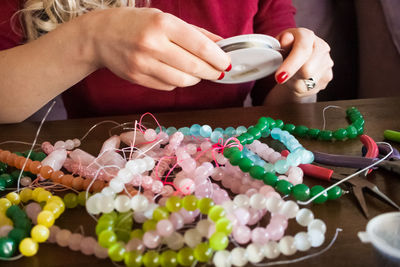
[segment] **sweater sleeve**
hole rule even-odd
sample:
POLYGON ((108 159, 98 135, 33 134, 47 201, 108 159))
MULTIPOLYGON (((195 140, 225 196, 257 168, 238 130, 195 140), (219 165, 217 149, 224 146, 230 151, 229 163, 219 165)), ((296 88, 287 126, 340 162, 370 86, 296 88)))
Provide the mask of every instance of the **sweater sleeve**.
POLYGON ((22 43, 23 38, 22 32, 18 15, 14 15, 19 9, 19 0, 1 0, 0 3, 0 50, 8 49, 18 45, 22 43))

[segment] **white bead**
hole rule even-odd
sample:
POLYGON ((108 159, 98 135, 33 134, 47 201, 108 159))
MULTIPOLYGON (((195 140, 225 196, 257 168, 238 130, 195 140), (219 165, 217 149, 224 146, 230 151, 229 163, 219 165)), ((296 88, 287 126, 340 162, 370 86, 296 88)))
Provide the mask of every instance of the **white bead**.
POLYGON ((116 191, 115 193, 111 187, 104 187, 101 192, 102 195, 108 196, 115 197, 116 191))
POLYGON ((247 258, 249 262, 254 263, 258 263, 262 261, 264 257, 264 255, 261 246, 253 243, 254 244, 249 244, 246 249, 247 258))
POLYGON ((306 251, 311 248, 311 243, 310 243, 308 234, 305 232, 300 232, 296 234, 294 238, 294 242, 297 250, 302 251, 306 251))
POLYGON ((277 242, 273 241, 269 241, 267 244, 263 245, 262 250, 263 248, 264 254, 264 256, 269 259, 273 259, 277 258, 280 254, 280 252, 279 247, 277 242))
POLYGON ((147 165, 145 160, 141 159, 135 159, 134 162, 135 160, 138 170, 139 173, 142 173, 146 171, 146 167, 147 165))
POLYGON ((133 174, 141 174, 139 173, 139 169, 138 165, 137 165, 135 160, 130 160, 125 164, 125 168, 126 168, 133 174))
POLYGON ((128 196, 124 195, 120 195, 118 196, 117 196, 114 202, 115 209, 119 212, 126 212, 130 210, 131 206, 130 198, 128 196))
POLYGON ((202 239, 202 235, 195 229, 188 229, 184 234, 184 238, 185 242, 188 246, 192 248, 196 247, 200 242, 201 244, 202 239))
POLYGON ((141 194, 136 194, 131 200, 131 206, 132 210, 136 211, 141 212, 145 211, 149 205, 149 202, 147 198, 141 194))
POLYGON ((159 205, 151 202, 150 201, 146 209, 143 213, 144 216, 149 219, 152 219, 153 215, 155 209, 159 207, 159 205))
POLYGON ((97 200, 100 194, 96 194, 88 198, 88 200, 86 202, 86 208, 89 214, 91 214, 96 215, 100 213, 100 211, 97 207, 97 200))
POLYGON ((168 247, 169 248, 173 250, 177 250, 181 249, 184 245, 184 240, 183 236, 180 233, 174 232, 169 236, 164 239, 164 240, 168 247))
POLYGON ((313 230, 308 231, 309 240, 311 244, 312 247, 318 247, 322 245, 325 239, 325 238, 324 234, 320 231, 316 229, 311 229, 313 230))
POLYGON ((318 219, 315 219, 309 223, 307 227, 308 232, 310 232, 310 230, 314 230, 314 229, 318 230, 323 234, 325 234, 326 230, 326 226, 324 222, 322 220, 318 219))
POLYGON ((145 161, 146 165, 146 170, 152 170, 154 168, 155 164, 155 160, 153 158, 149 157, 147 157, 147 156, 142 159, 145 161))
POLYGON ((123 191, 124 187, 124 183, 120 180, 118 178, 114 178, 110 181, 109 185, 114 192, 118 193, 123 191))
POLYGON ((189 178, 185 178, 181 180, 178 185, 179 190, 185 195, 187 195, 192 194, 195 190, 195 184, 193 180, 189 178))
POLYGON ((240 267, 246 265, 248 262, 246 255, 246 251, 245 249, 240 247, 235 247, 231 252, 231 262, 234 266, 238 266, 240 267))
POLYGON ((74 146, 74 141, 70 139, 69 139, 65 141, 65 147, 67 150, 71 150, 74 149, 75 145, 74 146))
POLYGON ((133 175, 128 168, 124 168, 119 170, 117 176, 120 181, 125 184, 131 182, 133 178, 133 175))
POLYGON ((248 196, 243 194, 240 194, 235 196, 233 201, 236 206, 239 207, 248 208, 250 204, 250 200, 248 196))
POLYGON ((265 208, 266 204, 266 200, 265 196, 259 193, 255 193, 257 194, 253 194, 250 198, 250 205, 253 209, 260 210, 264 208, 265 208))
POLYGON ((230 256, 230 252, 226 250, 220 250, 215 253, 213 258, 213 262, 216 267, 231 267, 230 256))
POLYGON ((54 144, 54 148, 55 150, 60 149, 65 149, 66 146, 64 141, 58 141, 54 144))
POLYGON ((96 201, 96 205, 98 210, 103 213, 109 213, 113 211, 114 209, 114 198, 110 196, 107 196, 100 194, 100 196, 96 201))
POLYGON ((81 141, 79 139, 75 138, 73 139, 74 145, 74 147, 79 147, 81 145, 81 141))
POLYGON ((293 255, 296 251, 296 247, 294 244, 294 238, 291 236, 284 236, 279 242, 279 249, 282 254, 289 256, 289 255, 293 255))
POLYGON ((267 210, 271 212, 271 213, 275 213, 279 211, 284 203, 285 202, 281 199, 276 197, 269 197, 271 198, 267 198, 266 204, 267 210))
POLYGON ((291 218, 295 218, 297 213, 299 209, 299 206, 294 201, 290 200, 289 201, 285 201, 285 202, 282 207, 279 213, 280 213, 290 219, 291 218))
POLYGON ((196 230, 199 232, 202 237, 207 237, 208 235, 209 229, 212 223, 208 220, 207 219, 203 219, 198 222, 196 226, 196 230))
POLYGON ((306 208, 303 208, 298 211, 296 216, 296 220, 300 225, 305 227, 309 225, 309 224, 314 218, 313 212, 310 210, 306 208))

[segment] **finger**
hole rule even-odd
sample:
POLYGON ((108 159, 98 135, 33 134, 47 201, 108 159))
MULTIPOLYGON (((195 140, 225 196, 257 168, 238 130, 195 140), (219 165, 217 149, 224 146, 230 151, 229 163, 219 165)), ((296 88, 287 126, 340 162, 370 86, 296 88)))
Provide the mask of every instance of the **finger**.
POLYGON ((205 35, 210 39, 215 42, 217 42, 223 39, 222 37, 211 32, 210 32, 207 30, 203 28, 199 27, 195 25, 191 25, 193 26, 198 30, 205 35))
POLYGON ((137 74, 134 79, 127 79, 131 82, 150 88, 165 91, 171 91, 176 88, 176 86, 163 82, 156 78, 148 75, 142 74, 137 74))

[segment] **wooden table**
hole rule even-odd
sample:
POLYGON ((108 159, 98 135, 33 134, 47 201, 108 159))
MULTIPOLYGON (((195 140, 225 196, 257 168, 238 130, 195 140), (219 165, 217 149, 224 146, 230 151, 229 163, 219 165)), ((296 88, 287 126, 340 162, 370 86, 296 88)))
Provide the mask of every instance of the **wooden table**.
MULTIPOLYGON (((281 119, 286 123, 300 124, 316 128, 322 128, 323 123, 322 112, 323 108, 329 105, 340 106, 344 109, 330 109, 326 111, 327 129, 335 129, 345 126, 349 123, 345 120, 345 107, 356 106, 365 118, 365 133, 377 141, 383 141, 383 131, 387 129, 400 130, 400 98, 388 98, 384 99, 370 99, 290 105, 275 107, 234 108, 215 110, 165 113, 155 114, 159 122, 166 127, 173 126, 177 127, 189 126, 195 123, 202 125, 208 123, 211 127, 246 126, 254 125, 260 116, 270 116, 275 119, 281 119)), ((320 248, 312 249, 306 253, 298 253, 290 257, 282 257, 278 259, 288 259, 295 258, 319 251, 327 245, 334 235, 336 228, 343 229, 333 246, 326 252, 316 257, 293 264, 293 266, 385 266, 392 265, 377 253, 370 244, 362 244, 357 237, 357 232, 365 230, 368 221, 361 212, 353 195, 349 193, 336 201, 330 201, 322 205, 310 205, 316 217, 325 221, 328 228, 325 242, 320 248)), ((88 256, 51 244, 41 244, 37 255, 30 258, 23 258, 15 262, 0 262, 0 266, 27 266, 31 267, 42 266, 113 266, 110 260, 99 260, 92 256, 88 256)), ((139 115, 117 117, 46 122, 43 126, 38 139, 39 143, 47 140, 52 142, 80 137, 95 123, 108 119, 120 122, 134 121, 139 115)), ((340 142, 329 142, 301 139, 303 146, 309 149, 323 152, 352 155, 360 155, 362 143, 357 139, 340 142)), ((76 232, 82 224, 86 235, 94 235, 94 223, 82 207, 66 211, 57 222, 59 226, 76 232)), ((400 203, 400 176, 381 170, 376 170, 369 175, 368 179, 378 185, 380 189, 397 203, 400 203)), ((0 141, 13 140, 32 142, 39 123, 26 122, 18 124, 0 126, 0 141)), ((113 124, 105 124, 96 128, 84 141, 81 148, 94 154, 98 153, 102 143, 108 136, 108 130, 113 124)), ((387 212, 396 211, 392 207, 369 194, 365 194, 366 200, 371 217, 387 212)), ((1 148, 16 151, 27 150, 28 146, 5 144, 1 148)), ((305 177, 305 183, 311 186, 317 184, 328 186, 327 182, 320 181, 305 177)), ((395 147, 399 148, 398 144, 392 143, 395 147)), ((146 121, 151 122, 149 116, 146 121)), ((292 221, 288 224, 297 224, 292 221)))

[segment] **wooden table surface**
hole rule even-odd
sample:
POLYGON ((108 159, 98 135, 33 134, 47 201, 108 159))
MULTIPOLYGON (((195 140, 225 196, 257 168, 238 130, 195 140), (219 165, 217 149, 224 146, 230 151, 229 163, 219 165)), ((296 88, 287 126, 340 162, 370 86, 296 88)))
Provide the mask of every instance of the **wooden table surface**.
MULTIPOLYGON (((400 98, 386 98, 384 99, 369 99, 289 105, 272 107, 231 108, 227 109, 164 113, 154 114, 162 126, 187 127, 195 123, 202 125, 208 124, 212 127, 245 126, 254 125, 260 116, 269 116, 275 119, 281 119, 286 123, 291 123, 321 129, 323 124, 322 112, 324 107, 331 105, 339 106, 343 109, 332 108, 325 112, 327 129, 335 129, 349 125, 345 117, 345 108, 352 106, 356 106, 365 118, 365 133, 372 137, 376 141, 383 141, 383 131, 387 129, 400 130, 400 98)), ((327 226, 326 240, 320 248, 312 249, 306 253, 298 252, 290 257, 279 257, 280 260, 297 258, 311 253, 315 253, 326 247, 334 235, 336 228, 343 229, 333 246, 323 254, 291 265, 296 266, 387 266, 393 265, 373 249, 372 245, 361 243, 357 236, 358 231, 364 231, 368 220, 363 215, 353 195, 348 193, 336 201, 329 201, 321 205, 309 205, 317 218, 324 220, 327 226)), ((113 266, 110 260, 100 260, 92 256, 87 256, 53 244, 40 244, 38 255, 28 258, 26 257, 14 262, 0 262, 0 266, 27 266, 31 267, 42 266, 113 266)), ((139 115, 128 116, 45 122, 38 138, 38 142, 63 140, 82 137, 91 126, 103 120, 111 120, 122 123, 139 119, 139 115)), ((360 155, 362 144, 358 139, 336 142, 328 142, 304 139, 299 139, 305 148, 312 150, 330 153, 353 155, 360 155)), ((94 221, 86 213, 85 208, 77 208, 72 210, 67 210, 55 223, 61 227, 76 232, 83 227, 85 235, 94 235, 94 221)), ((367 179, 377 184, 380 189, 397 203, 400 204, 400 176, 381 170, 373 171, 367 179)), ((32 142, 39 124, 31 122, 0 126, 0 142, 12 140, 32 142)), ((95 128, 83 142, 81 148, 96 155, 100 149, 102 143, 109 135, 109 129, 113 127, 111 123, 107 123, 95 128)), ((365 196, 371 218, 383 213, 396 210, 367 192, 365 196)), ((29 149, 24 145, 2 144, 0 148, 21 151, 29 149)), ((318 184, 328 187, 329 183, 305 177, 304 182, 310 186, 318 184)), ((297 230, 295 221, 290 220, 289 233, 295 234, 297 230)), ((154 125, 150 117, 146 117, 146 123, 154 125)), ((392 143, 398 150, 400 144, 392 143)))

